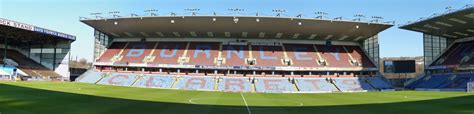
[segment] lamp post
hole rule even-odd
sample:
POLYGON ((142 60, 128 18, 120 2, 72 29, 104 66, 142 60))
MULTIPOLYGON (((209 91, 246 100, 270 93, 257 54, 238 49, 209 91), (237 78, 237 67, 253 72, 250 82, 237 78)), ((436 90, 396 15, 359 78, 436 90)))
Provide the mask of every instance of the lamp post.
POLYGON ((452 12, 454 9, 450 6, 449 6, 445 8, 447 11, 448 12, 452 12))
POLYGON ((361 14, 356 14, 355 16, 354 14, 354 19, 355 17, 354 21, 361 21, 362 18, 365 18, 365 16, 361 14))
POLYGON ((295 17, 299 18, 302 18, 302 14, 299 14, 295 17))
POLYGON ((319 11, 314 13, 317 15, 316 18, 323 19, 324 17, 324 16, 328 15, 328 13, 319 11))
POLYGON ((382 21, 383 19, 383 17, 377 16, 372 16, 371 18, 373 19, 372 22, 377 22, 377 23, 382 21))
POLYGON ((116 18, 121 16, 117 15, 118 14, 121 12, 117 11, 112 11, 108 13, 111 15, 112 15, 112 17, 116 18))
POLYGON ((170 12, 171 17, 172 16, 176 16, 177 14, 173 12, 170 12))
POLYGON ((198 8, 188 8, 183 10, 186 10, 184 11, 191 12, 193 16, 197 15, 197 12, 201 10, 198 8))
POLYGON ((101 13, 91 13, 90 15, 94 16, 96 19, 103 18, 101 15, 103 14, 101 13))
POLYGON ((271 11, 277 13, 277 15, 275 16, 280 17, 282 13, 286 13, 286 10, 282 9, 274 9, 271 11))
POLYGON ((138 17, 138 15, 133 13, 129 15, 131 15, 131 17, 138 17))
POLYGON ((147 9, 149 10, 145 10, 144 12, 149 13, 150 16, 156 16, 158 15, 154 12, 158 12, 158 10, 154 9, 147 9))
POLYGON ((231 12, 232 15, 238 14, 242 14, 240 13, 246 10, 245 9, 237 8, 229 8, 228 11, 231 12))

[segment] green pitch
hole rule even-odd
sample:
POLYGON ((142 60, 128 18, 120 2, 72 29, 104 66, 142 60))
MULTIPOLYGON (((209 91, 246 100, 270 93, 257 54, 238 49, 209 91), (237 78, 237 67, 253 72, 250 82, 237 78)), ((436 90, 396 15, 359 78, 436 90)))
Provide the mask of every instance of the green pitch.
POLYGON ((59 113, 76 113, 91 114, 95 113, 102 114, 117 114, 122 113, 131 114, 138 113, 171 114, 206 114, 210 113, 229 114, 295 114, 300 113, 315 114, 319 113, 324 114, 352 114, 356 113, 365 114, 404 114, 408 113, 419 114, 425 113, 430 114, 436 113, 443 114, 453 114, 457 113, 474 114, 474 93, 458 92, 425 92, 407 91, 385 92, 351 93, 309 94, 272 94, 250 93, 234 93, 191 91, 137 88, 127 87, 109 86, 90 84, 67 82, 0 82, 0 114, 28 113, 40 113, 44 114, 59 113))

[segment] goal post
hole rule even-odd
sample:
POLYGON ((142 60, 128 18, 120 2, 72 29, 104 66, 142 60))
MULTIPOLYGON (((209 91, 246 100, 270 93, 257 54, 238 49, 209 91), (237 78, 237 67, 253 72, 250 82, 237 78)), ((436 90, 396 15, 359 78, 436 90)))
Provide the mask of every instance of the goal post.
POLYGON ((474 92, 474 82, 468 82, 467 85, 467 92, 474 92))

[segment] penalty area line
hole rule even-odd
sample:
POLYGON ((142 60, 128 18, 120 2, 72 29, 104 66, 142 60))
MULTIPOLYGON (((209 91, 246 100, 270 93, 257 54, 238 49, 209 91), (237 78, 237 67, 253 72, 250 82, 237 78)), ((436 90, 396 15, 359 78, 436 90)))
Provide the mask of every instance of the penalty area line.
POLYGON ((241 92, 240 94, 244 102, 248 112, 248 114, 252 114, 250 108, 247 103, 245 98, 241 92))

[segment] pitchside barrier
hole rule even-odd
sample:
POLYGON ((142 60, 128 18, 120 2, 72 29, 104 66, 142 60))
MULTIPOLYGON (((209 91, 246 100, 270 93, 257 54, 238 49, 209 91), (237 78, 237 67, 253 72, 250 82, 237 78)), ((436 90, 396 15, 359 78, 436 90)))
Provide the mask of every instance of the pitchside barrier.
POLYGON ((474 82, 470 82, 468 83, 467 84, 467 92, 474 92, 474 82))

